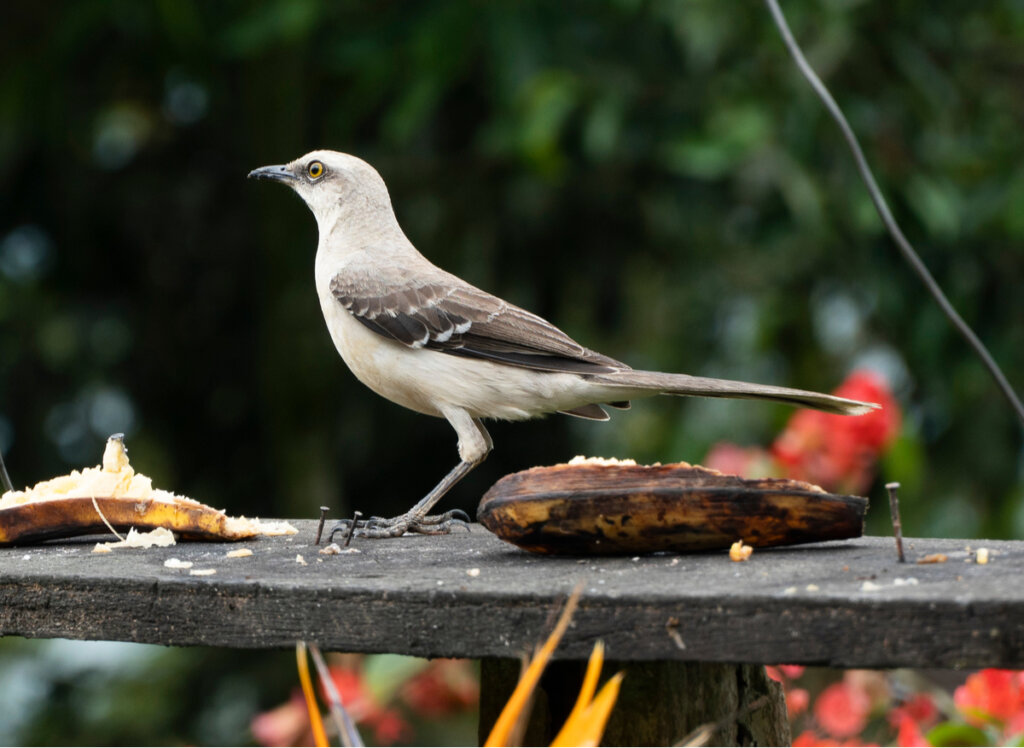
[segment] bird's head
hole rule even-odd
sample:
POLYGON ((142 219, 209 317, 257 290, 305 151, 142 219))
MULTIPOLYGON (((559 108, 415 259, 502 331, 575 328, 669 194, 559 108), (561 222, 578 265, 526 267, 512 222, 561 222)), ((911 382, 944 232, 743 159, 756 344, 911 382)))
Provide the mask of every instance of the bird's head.
POLYGON ((281 182, 289 186, 304 200, 315 216, 322 232, 333 229, 340 221, 362 216, 379 221, 386 218, 393 220, 393 212, 386 185, 376 170, 366 162, 352 155, 329 150, 315 150, 287 164, 267 166, 255 169, 248 174, 248 178, 269 179, 281 182))

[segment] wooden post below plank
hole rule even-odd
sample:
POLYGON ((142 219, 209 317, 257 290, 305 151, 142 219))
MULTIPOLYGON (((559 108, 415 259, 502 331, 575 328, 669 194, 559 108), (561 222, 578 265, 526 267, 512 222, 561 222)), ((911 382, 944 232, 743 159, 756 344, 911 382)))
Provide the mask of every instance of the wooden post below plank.
MULTIPOLYGON (((660 746, 676 744, 703 726, 709 727, 705 745, 723 746, 788 745, 791 740, 783 693, 780 686, 766 677, 764 666, 679 662, 612 662, 605 663, 604 674, 608 676, 622 669, 626 673, 617 703, 607 724, 602 746, 660 746)), ((540 682, 522 744, 527 746, 550 745, 572 708, 582 682, 585 663, 581 661, 556 661, 551 663, 540 682)), ((482 744, 519 679, 521 664, 518 660, 490 658, 481 661, 480 740, 482 744)))

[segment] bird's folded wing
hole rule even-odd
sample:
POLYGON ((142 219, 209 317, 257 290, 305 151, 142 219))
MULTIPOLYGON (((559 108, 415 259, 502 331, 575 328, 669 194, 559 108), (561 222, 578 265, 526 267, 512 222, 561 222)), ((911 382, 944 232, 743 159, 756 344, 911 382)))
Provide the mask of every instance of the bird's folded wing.
POLYGON ((458 355, 498 361, 511 365, 539 370, 596 374, 628 369, 626 365, 581 346, 560 330, 542 318, 506 302, 438 269, 424 279, 395 278, 391 281, 379 269, 372 276, 349 268, 332 278, 330 289, 337 301, 365 326, 375 332, 412 348, 423 348, 458 355))

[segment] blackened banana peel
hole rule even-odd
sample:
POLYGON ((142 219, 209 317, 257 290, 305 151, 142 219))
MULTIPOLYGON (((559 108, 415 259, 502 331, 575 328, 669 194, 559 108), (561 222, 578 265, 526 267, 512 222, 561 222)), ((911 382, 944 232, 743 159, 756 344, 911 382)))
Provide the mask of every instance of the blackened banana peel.
POLYGON ((530 469, 503 477, 484 496, 477 511, 480 523, 504 540, 529 551, 551 554, 582 555, 640 554, 661 551, 689 552, 727 549, 739 539, 756 548, 791 545, 861 536, 868 503, 866 498, 830 494, 811 484, 785 479, 745 479, 685 463, 647 466, 582 462, 530 469))

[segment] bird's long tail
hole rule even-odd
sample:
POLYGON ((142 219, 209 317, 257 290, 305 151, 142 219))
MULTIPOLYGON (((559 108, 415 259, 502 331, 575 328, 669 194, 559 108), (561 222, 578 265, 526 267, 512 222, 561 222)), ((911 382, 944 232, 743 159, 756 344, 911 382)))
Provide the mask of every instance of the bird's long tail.
MULTIPOLYGON (((655 392, 674 395, 768 400, 845 415, 861 415, 881 407, 877 404, 857 401, 826 394, 783 387, 677 374, 632 370, 622 370, 606 374, 593 375, 587 379, 597 384, 611 385, 636 392, 633 396, 655 392)), ((623 399, 628 399, 629 394, 625 391, 623 399)))

